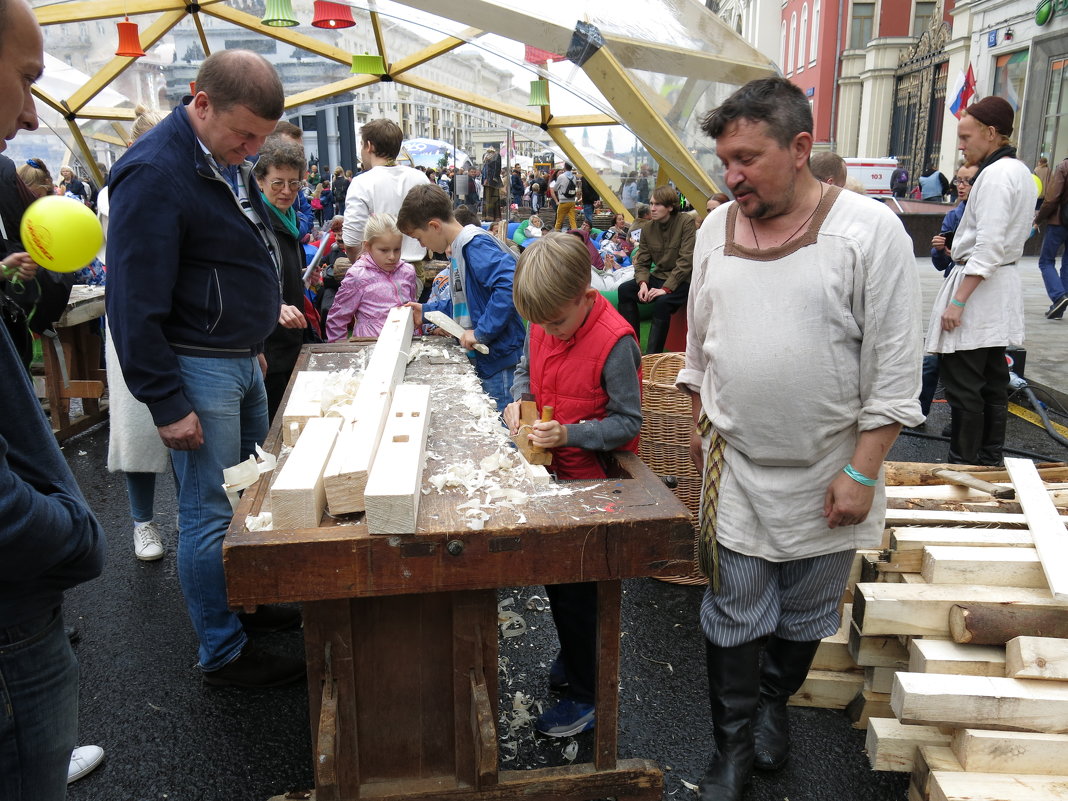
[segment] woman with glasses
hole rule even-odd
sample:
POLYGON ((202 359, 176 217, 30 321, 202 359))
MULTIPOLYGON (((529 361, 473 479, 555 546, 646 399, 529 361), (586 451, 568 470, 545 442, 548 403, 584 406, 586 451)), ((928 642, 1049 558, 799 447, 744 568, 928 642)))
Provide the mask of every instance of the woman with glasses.
POLYGON ((268 417, 272 420, 279 406, 308 328, 308 322, 304 315, 304 283, 305 253, 299 241, 298 222, 293 206, 301 189, 301 178, 305 169, 305 157, 301 147, 282 138, 267 142, 261 150, 253 172, 270 213, 265 223, 272 227, 279 244, 277 256, 279 262, 282 302, 278 324, 265 343, 264 352, 267 363, 267 372, 264 380, 268 403, 268 417))

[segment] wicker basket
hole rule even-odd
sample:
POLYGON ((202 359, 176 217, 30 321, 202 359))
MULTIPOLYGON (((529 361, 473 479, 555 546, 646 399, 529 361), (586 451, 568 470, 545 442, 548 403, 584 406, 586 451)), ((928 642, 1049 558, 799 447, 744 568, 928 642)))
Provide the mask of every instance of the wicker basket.
MULTIPOLYGON (((690 457, 689 447, 693 424, 691 401, 689 395, 675 388, 675 379, 685 362, 683 353, 646 354, 642 359, 642 404, 643 420, 639 451, 639 456, 654 473, 662 477, 673 476, 678 482, 673 491, 690 511, 696 539, 701 491, 701 477, 690 457)), ((689 576, 659 577, 664 581, 692 585, 705 585, 706 579, 697 571, 696 567, 689 576)))

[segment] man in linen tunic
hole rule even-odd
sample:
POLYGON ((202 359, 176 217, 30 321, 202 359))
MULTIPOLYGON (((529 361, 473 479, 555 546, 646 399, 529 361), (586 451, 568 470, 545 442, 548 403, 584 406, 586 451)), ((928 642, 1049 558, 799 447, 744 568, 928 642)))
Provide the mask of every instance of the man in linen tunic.
POLYGON ((955 263, 933 304, 926 345, 927 351, 940 354, 940 373, 951 412, 951 437, 948 461, 958 464, 1001 464, 1007 417, 1009 372, 1005 356, 1006 347, 1024 343, 1024 327, 1022 289, 1017 264, 1030 233, 1037 192, 1030 172, 1007 141, 1013 127, 1013 107, 1001 97, 990 96, 968 107, 958 126, 959 143, 967 161, 979 165, 979 171, 973 179, 968 204, 954 238, 951 255, 955 263))
POLYGON ((805 96, 787 81, 776 78, 751 82, 705 119, 704 131, 714 138, 735 202, 716 208, 699 230, 689 302, 686 363, 677 385, 692 394, 696 424, 711 423, 703 437, 695 435, 695 458, 707 467, 703 510, 714 497, 716 573, 702 603, 701 624, 707 639, 709 681, 717 754, 701 786, 701 799, 738 799, 752 766, 774 770, 786 762, 786 699, 802 684, 820 639, 834 633, 839 623, 838 604, 855 550, 879 543, 886 509, 879 468, 901 425, 919 424, 920 296, 911 242, 895 215, 877 201, 818 182, 808 168, 813 123, 805 96))

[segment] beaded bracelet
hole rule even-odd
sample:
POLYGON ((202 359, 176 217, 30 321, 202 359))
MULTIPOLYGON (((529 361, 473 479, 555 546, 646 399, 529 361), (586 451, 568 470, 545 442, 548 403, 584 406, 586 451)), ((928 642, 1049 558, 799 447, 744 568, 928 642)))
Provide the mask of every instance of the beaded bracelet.
POLYGON ((867 487, 874 487, 878 480, 867 477, 855 469, 851 464, 847 464, 843 469, 843 472, 853 480, 867 487))
POLYGON ((964 308, 966 305, 966 301, 964 302, 960 301, 955 298, 951 298, 950 303, 960 308, 964 308))

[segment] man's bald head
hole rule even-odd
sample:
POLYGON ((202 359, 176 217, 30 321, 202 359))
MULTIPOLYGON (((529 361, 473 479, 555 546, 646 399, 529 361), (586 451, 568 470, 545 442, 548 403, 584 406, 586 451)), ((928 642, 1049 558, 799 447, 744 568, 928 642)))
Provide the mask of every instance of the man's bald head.
POLYGON ((273 66, 259 54, 246 50, 222 50, 208 56, 202 64, 195 81, 195 92, 206 93, 216 111, 226 111, 238 105, 244 106, 261 119, 278 120, 283 114, 285 96, 281 81, 273 66))
POLYGON ((0 143, 0 150, 6 149, 6 141, 11 139, 21 130, 34 130, 39 126, 31 86, 40 76, 43 71, 43 38, 39 25, 27 0, 0 0, 0 134, 4 138, 0 143))

